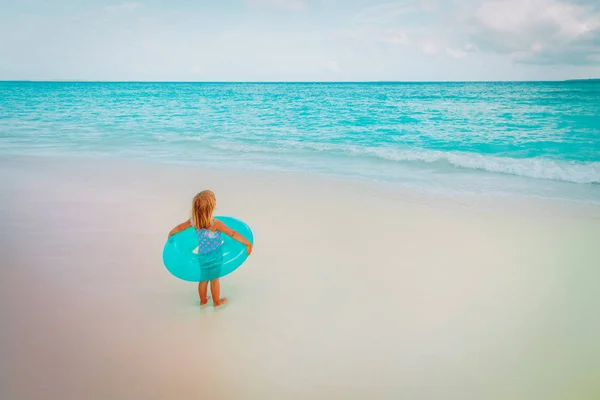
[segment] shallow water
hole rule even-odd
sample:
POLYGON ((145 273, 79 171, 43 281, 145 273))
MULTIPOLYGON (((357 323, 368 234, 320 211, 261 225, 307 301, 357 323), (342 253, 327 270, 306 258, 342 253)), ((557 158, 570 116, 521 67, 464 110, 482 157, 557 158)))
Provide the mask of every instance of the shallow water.
POLYGON ((523 195, 600 204, 600 84, 581 82, 501 83, 383 83, 344 84, 156 83, 54 83, 2 82, 0 86, 0 154, 74 154, 91 156, 136 158, 165 162, 229 168, 308 172, 387 182, 416 191, 441 194, 523 195))

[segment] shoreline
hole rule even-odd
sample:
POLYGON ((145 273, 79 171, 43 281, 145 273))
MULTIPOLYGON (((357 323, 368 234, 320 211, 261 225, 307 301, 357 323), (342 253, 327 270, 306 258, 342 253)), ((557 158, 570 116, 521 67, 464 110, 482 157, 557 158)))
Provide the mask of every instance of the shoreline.
POLYGON ((69 167, 68 163, 83 164, 93 164, 94 169, 106 164, 114 169, 126 168, 151 168, 157 170, 163 169, 185 173, 193 171, 200 173, 207 172, 224 180, 239 177, 267 181, 274 177, 280 184, 295 186, 299 182, 303 185, 316 184, 323 187, 338 185, 343 188, 353 190, 358 193, 368 189, 374 196, 393 197, 399 201, 441 208, 462 209, 469 211, 482 212, 532 213, 541 216, 553 215, 578 216, 585 218, 600 218, 600 203, 593 203, 568 199, 546 198, 536 196, 516 194, 483 194, 466 193, 456 194, 433 192, 399 186, 391 182, 376 181, 366 178, 345 176, 311 171, 304 173, 297 171, 242 169, 234 167, 219 167, 123 157, 109 158, 103 155, 94 156, 66 154, 56 155, 38 154, 34 155, 0 155, 0 163, 11 163, 46 162, 54 166, 69 167))

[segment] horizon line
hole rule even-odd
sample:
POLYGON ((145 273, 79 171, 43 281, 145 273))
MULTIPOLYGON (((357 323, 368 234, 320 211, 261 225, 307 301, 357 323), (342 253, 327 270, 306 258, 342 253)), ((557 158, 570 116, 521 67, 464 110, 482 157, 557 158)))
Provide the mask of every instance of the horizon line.
POLYGON ((0 83, 183 83, 214 84, 362 84, 385 83, 400 83, 404 84, 411 83, 530 83, 553 82, 588 81, 600 81, 600 78, 572 78, 570 79, 542 80, 474 80, 470 81, 466 80, 409 80, 405 81, 399 80, 373 80, 341 81, 296 81, 292 80, 288 81, 238 81, 234 80, 228 81, 203 81, 181 80, 103 80, 71 79, 51 79, 47 80, 27 79, 0 79, 0 83))

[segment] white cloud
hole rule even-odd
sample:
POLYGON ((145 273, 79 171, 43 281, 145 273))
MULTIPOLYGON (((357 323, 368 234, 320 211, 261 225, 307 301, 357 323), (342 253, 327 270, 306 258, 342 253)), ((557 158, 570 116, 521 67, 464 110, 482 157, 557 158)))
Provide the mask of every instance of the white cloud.
POLYGON ((469 43, 466 46, 465 44, 464 50, 468 52, 478 52, 479 50, 479 49, 475 44, 469 43))
POLYGON ((105 10, 111 13, 131 13, 135 12, 138 8, 142 7, 142 4, 137 2, 126 2, 128 3, 124 3, 117 5, 105 6, 105 10))
POLYGON ((405 32, 398 30, 394 29, 390 29, 382 32, 380 38, 381 41, 387 43, 398 45, 406 45, 410 42, 405 32))
POLYGON ((399 0, 373 5, 362 9, 357 15, 354 21, 358 23, 375 24, 382 24, 394 21, 399 17, 410 13, 419 12, 433 11, 436 9, 428 2, 417 0, 399 0))
POLYGON ((449 56, 456 59, 460 59, 465 58, 471 53, 475 53, 480 50, 473 44, 469 43, 461 47, 446 46, 445 53, 449 56))
POLYGON ((340 39, 348 41, 357 45, 371 46, 378 42, 393 45, 409 45, 411 42, 407 34, 403 30, 397 29, 378 29, 367 27, 362 27, 354 29, 344 29, 331 32, 331 37, 335 39, 340 39))
POLYGON ((490 0, 480 1, 474 12, 469 18, 468 33, 472 39, 483 50, 509 55, 514 61, 530 63, 576 64, 595 63, 600 52, 600 10, 591 2, 569 2, 565 0, 490 0))
POLYGON ((536 42, 531 45, 531 51, 534 52, 538 52, 543 51, 543 45, 538 42, 536 42))
POLYGON ((438 54, 439 52, 439 48, 436 43, 430 42, 426 42, 421 45, 421 51, 426 55, 432 56, 438 54))
POLYGON ((466 57, 467 55, 466 51, 465 51, 461 49, 456 49, 448 47, 446 48, 446 52, 450 57, 454 58, 459 59, 466 57))
POLYGON ((264 7, 282 9, 293 11, 298 11, 304 9, 307 5, 307 0, 245 0, 245 2, 248 6, 255 7, 264 7))
POLYGON ((424 12, 425 11, 430 12, 434 12, 438 10, 438 6, 436 4, 429 0, 422 0, 421 2, 421 6, 424 12))
POLYGON ((485 26, 494 31, 509 33, 528 33, 544 24, 551 28, 554 34, 562 37, 573 38, 598 28, 598 15, 589 15, 584 7, 556 0, 495 0, 482 3, 475 13, 475 17, 485 26))
POLYGON ((338 39, 342 39, 363 44, 369 44, 369 32, 365 29, 340 29, 342 30, 332 31, 332 37, 338 39))

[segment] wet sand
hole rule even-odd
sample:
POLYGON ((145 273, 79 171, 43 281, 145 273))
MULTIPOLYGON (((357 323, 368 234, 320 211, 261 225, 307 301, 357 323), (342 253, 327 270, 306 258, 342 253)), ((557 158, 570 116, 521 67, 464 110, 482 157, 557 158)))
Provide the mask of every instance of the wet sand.
POLYGON ((441 199, 422 199, 371 185, 298 175, 239 173, 119 161, 31 157, 0 159, 1 212, 0 249, 0 399, 259 399, 353 398, 386 399, 597 399, 600 395, 600 319, 596 308, 600 301, 600 221, 598 210, 570 205, 498 200, 497 206, 471 207, 441 199), (224 310, 200 309, 195 284, 177 280, 162 267, 161 250, 169 230, 187 217, 192 195, 206 187, 216 192, 219 214, 243 218, 254 230, 256 238, 254 253, 242 267, 222 280, 222 291, 231 301, 224 310))

